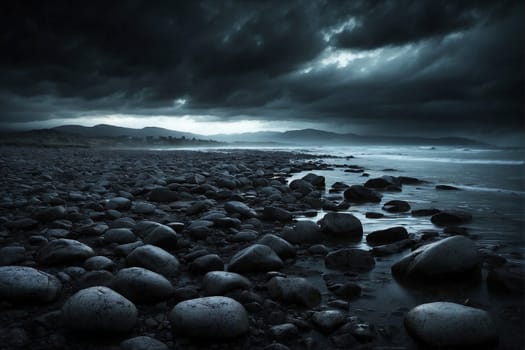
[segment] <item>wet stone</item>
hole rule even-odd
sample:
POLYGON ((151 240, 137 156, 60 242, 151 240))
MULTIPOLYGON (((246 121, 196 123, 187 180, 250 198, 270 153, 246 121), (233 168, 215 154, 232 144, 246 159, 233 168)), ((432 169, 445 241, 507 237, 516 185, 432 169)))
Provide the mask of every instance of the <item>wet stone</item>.
POLYGON ((208 297, 186 300, 176 305, 169 314, 169 318, 173 331, 178 334, 189 337, 210 338, 220 339, 223 338, 235 338, 248 332, 249 326, 248 314, 242 305, 231 298, 219 296, 208 297))

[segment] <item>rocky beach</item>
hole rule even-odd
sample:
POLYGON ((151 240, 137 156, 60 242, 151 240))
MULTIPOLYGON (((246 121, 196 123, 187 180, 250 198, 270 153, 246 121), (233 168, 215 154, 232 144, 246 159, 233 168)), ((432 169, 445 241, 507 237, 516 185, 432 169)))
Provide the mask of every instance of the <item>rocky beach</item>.
MULTIPOLYGON (((382 176, 374 177, 349 154, 332 165, 330 157, 296 152, 241 150, 193 151, 169 151, 12 147, 0 147, 0 349, 276 349, 427 349, 431 348, 516 349, 524 347, 524 289, 523 256, 499 254, 507 248, 483 244, 465 227, 477 218, 468 211, 434 207, 416 208, 410 201, 394 198, 408 188, 429 184, 425 178, 400 176, 386 167, 382 176), (432 230, 413 230, 402 225, 388 225, 388 217, 408 217, 432 225, 432 230), (337 170, 355 175, 356 182, 327 182, 324 173, 337 170)), ((457 191, 456 187, 430 183, 431 191, 457 191)))

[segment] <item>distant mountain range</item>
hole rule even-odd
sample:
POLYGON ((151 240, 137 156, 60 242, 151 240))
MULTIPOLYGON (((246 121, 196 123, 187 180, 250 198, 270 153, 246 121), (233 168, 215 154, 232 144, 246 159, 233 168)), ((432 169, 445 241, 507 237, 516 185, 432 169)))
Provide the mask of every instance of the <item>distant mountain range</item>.
POLYGON ((53 128, 53 130, 70 134, 75 134, 88 137, 135 137, 139 138, 152 137, 173 137, 178 138, 182 137, 233 143, 276 143, 294 145, 328 144, 333 145, 356 144, 407 144, 430 145, 481 145, 482 143, 471 139, 454 137, 431 138, 421 137, 390 136, 370 135, 343 134, 313 129, 292 130, 283 132, 260 132, 233 134, 202 135, 155 127, 148 127, 137 129, 101 124, 91 127, 87 127, 76 125, 67 125, 53 128))
POLYGON ((68 140, 77 144, 100 145, 114 144, 141 145, 154 143, 168 145, 187 145, 188 141, 205 146, 220 146, 226 143, 232 143, 236 145, 269 145, 278 146, 297 145, 301 146, 314 145, 408 145, 446 145, 481 146, 485 144, 467 138, 449 137, 437 138, 369 135, 343 134, 313 129, 292 130, 283 132, 260 132, 233 134, 202 135, 155 127, 147 127, 138 129, 101 124, 91 127, 76 125, 66 125, 53 128, 36 130, 10 135, 11 142, 18 137, 30 138, 34 136, 44 140, 68 140), (162 140, 157 142, 153 140, 162 140))

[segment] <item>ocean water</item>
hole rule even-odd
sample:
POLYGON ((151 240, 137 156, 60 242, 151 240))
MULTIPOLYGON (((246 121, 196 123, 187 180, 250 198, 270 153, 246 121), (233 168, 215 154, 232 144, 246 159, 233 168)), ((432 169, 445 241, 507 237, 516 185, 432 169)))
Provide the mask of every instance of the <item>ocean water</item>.
MULTIPOLYGON (((370 177, 364 177, 359 173, 344 172, 344 168, 315 172, 326 177, 327 191, 335 181, 340 181, 349 185, 362 184, 368 179, 384 175, 416 177, 426 183, 415 185, 404 185, 402 192, 384 192, 382 203, 392 199, 407 200, 413 209, 429 208, 466 210, 473 215, 473 221, 463 226, 482 244, 497 249, 499 253, 512 260, 522 260, 525 255, 525 149, 471 148, 453 147, 383 146, 349 146, 347 147, 320 147, 299 150, 315 154, 332 155, 345 158, 321 158, 326 164, 341 165, 358 165, 363 167, 370 177), (437 184, 455 185, 461 191, 446 191, 434 189, 437 184)), ((364 214, 368 211, 382 212, 381 204, 367 204, 352 206, 349 211, 361 219, 366 233, 374 230, 398 225, 405 226, 410 233, 425 230, 438 230, 427 217, 413 217, 408 214, 388 214, 384 219, 367 219, 364 214)), ((302 177, 305 173, 295 174, 291 180, 302 177)), ((325 214, 321 211, 316 219, 321 217, 325 214)))
MULTIPOLYGON (((362 221, 365 235, 375 230, 396 226, 404 226, 412 235, 427 230, 443 230, 432 224, 429 217, 412 217, 409 213, 391 214, 381 211, 382 203, 392 199, 406 200, 413 208, 463 209, 473 214, 473 221, 464 225, 478 247, 487 248, 504 257, 510 262, 523 264, 525 255, 525 149, 480 149, 449 147, 418 147, 414 146, 376 147, 353 147, 323 147, 299 150, 315 154, 326 154, 352 158, 319 158, 325 163, 335 165, 358 165, 364 167, 370 177, 364 177, 360 174, 344 172, 344 168, 335 167, 331 170, 313 171, 326 179, 326 196, 331 196, 328 190, 334 182, 339 181, 349 184, 363 184, 368 179, 384 175, 416 177, 426 183, 415 185, 404 185, 401 192, 384 192, 381 204, 367 204, 351 206, 349 211, 362 221), (369 219, 364 216, 367 211, 383 212, 386 216, 380 219, 369 219), (460 191, 435 190, 437 184, 446 184, 458 187, 460 191)), ((488 291, 486 283, 487 270, 483 271, 481 280, 477 282, 460 281, 438 287, 430 285, 411 288, 402 285, 392 278, 390 267, 410 251, 407 250, 390 256, 376 259, 376 267, 369 272, 358 276, 356 281, 363 289, 362 296, 350 303, 350 312, 373 324, 383 337, 391 337, 391 342, 413 349, 418 348, 404 330, 403 317, 408 310, 423 303, 438 301, 449 301, 479 307, 489 312, 495 322, 500 338, 497 349, 516 349, 525 347, 523 331, 525 324, 524 295, 495 295, 488 291)), ((303 258, 295 262, 297 266, 308 271, 307 278, 321 289, 325 297, 330 297, 321 276, 334 272, 325 268, 321 259, 303 258)), ((370 248, 363 237, 362 242, 352 245, 366 250, 370 248)), ((320 211, 316 218, 300 218, 304 220, 318 220, 326 214, 320 211)), ((293 175, 290 180, 304 176, 307 172, 293 175)))

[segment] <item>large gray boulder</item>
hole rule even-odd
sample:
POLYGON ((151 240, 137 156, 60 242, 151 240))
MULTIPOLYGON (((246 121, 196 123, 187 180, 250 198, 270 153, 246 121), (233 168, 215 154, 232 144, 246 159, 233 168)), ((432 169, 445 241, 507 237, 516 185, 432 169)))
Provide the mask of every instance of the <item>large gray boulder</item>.
POLYGON ((304 278, 298 277, 285 277, 275 276, 267 284, 268 291, 273 298, 276 298, 288 303, 292 303, 309 307, 314 307, 320 304, 321 300, 321 293, 314 285, 304 278))
POLYGON ((54 276, 39 270, 30 267, 18 266, 4 266, 0 268, 0 300, 31 302, 49 302, 57 298, 61 290, 62 286, 59 280, 54 276))
POLYGON ((405 317, 405 326, 411 335, 428 346, 436 347, 457 348, 481 346, 486 349, 487 345, 496 343, 498 338, 496 327, 489 314, 483 310, 448 302, 435 302, 431 303, 419 305, 408 312, 405 317))
POLYGON ((251 283, 248 279, 241 275, 236 273, 223 271, 212 271, 207 273, 204 277, 202 281, 202 288, 205 294, 209 296, 219 295, 223 295, 228 292, 237 289, 245 289, 250 287, 251 283))
POLYGON ((85 261, 88 258, 95 255, 93 249, 87 245, 76 240, 60 238, 52 241, 48 243, 39 250, 37 257, 38 262, 44 265, 56 265, 80 262, 81 263, 85 261))
POLYGON ((392 266, 392 272, 394 276, 402 280, 421 279, 431 280, 457 278, 479 270, 481 262, 476 246, 470 239, 463 236, 454 236, 420 247, 411 253, 392 266))
POLYGON ((136 248, 126 257, 125 261, 128 266, 139 266, 158 273, 168 278, 176 276, 178 274, 179 262, 176 257, 159 247, 147 244, 136 248))
POLYGON ((137 322, 137 309, 133 303, 118 293, 106 287, 100 286, 96 286, 81 290, 69 298, 62 307, 62 316, 64 326, 74 330, 90 332, 124 332, 131 331, 137 322))
POLYGON ((217 296, 207 297, 187 300, 179 303, 172 310, 169 315, 170 322, 175 333, 190 337, 209 338, 234 338, 246 333, 249 328, 248 314, 242 305, 233 299, 227 297, 217 296))
POLYGON ((330 212, 325 215, 319 222, 322 232, 338 237, 346 238, 351 239, 361 239, 363 232, 363 228, 360 220, 353 215, 348 213, 338 213, 330 212))
POLYGON ((174 288, 172 285, 166 278, 159 274, 149 270, 139 267, 122 268, 115 276, 111 284, 112 289, 113 289, 132 301, 138 303, 153 303, 168 299, 174 293, 174 288))
POLYGON ((241 273, 244 272, 261 272, 281 269, 283 266, 283 262, 275 252, 268 246, 260 244, 254 244, 238 252, 231 259, 228 267, 228 271, 241 273))

